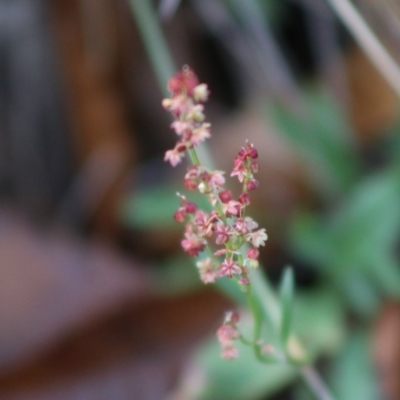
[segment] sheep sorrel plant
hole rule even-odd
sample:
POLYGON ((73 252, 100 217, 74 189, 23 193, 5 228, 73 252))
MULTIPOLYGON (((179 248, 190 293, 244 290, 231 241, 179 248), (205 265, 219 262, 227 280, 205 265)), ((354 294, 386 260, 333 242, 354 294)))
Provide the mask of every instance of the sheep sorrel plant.
POLYGON ((220 279, 227 279, 239 288, 244 295, 253 318, 253 333, 250 339, 244 336, 238 326, 239 316, 237 312, 227 312, 223 323, 217 331, 217 337, 222 349, 222 359, 233 360, 239 356, 236 341, 252 347, 257 360, 264 363, 284 363, 297 367, 304 380, 319 399, 333 399, 317 373, 312 367, 307 365, 310 361, 305 351, 291 332, 292 299, 294 283, 291 268, 285 271, 282 281, 279 302, 266 280, 256 271, 259 266, 259 247, 264 246, 267 239, 266 230, 258 225, 245 211, 251 202, 250 193, 260 185, 254 176, 258 171, 258 153, 254 145, 247 141, 233 161, 233 169, 230 176, 237 178, 241 186, 241 192, 237 199, 233 199, 233 194, 225 185, 225 172, 202 165, 195 148, 202 142, 211 137, 210 123, 206 122, 204 111, 204 103, 208 100, 209 92, 207 85, 200 83, 195 73, 189 67, 185 67, 169 80, 168 88, 172 96, 163 100, 163 107, 172 114, 174 119, 171 126, 179 138, 174 148, 166 152, 164 160, 168 162, 174 167, 181 163, 187 153, 192 161, 183 179, 184 187, 190 191, 197 191, 208 198, 209 210, 204 210, 178 192, 181 204, 173 216, 177 222, 185 223, 185 233, 181 244, 187 255, 198 258, 196 264, 202 281, 206 284, 213 283, 220 279), (273 341, 264 341, 262 337, 263 324, 272 323, 277 332, 273 341))
MULTIPOLYGON (((221 278, 228 278, 234 280, 248 297, 252 309, 257 315, 256 305, 252 305, 250 270, 258 267, 259 247, 265 245, 267 234, 264 228, 259 229, 257 223, 250 217, 246 215, 246 209, 251 204, 250 192, 258 188, 258 181, 253 177, 259 168, 257 161, 258 155, 256 148, 248 141, 235 158, 231 177, 236 177, 241 185, 241 192, 237 200, 233 199, 232 191, 225 187, 224 171, 212 170, 201 164, 196 153, 196 146, 210 137, 210 124, 205 119, 203 103, 207 101, 209 93, 207 85, 199 83, 197 76, 190 68, 185 67, 169 80, 168 88, 173 96, 163 100, 163 107, 172 113, 174 120, 171 126, 180 138, 173 149, 166 152, 165 159, 174 167, 181 162, 187 150, 193 163, 188 168, 183 180, 185 188, 192 191, 196 190, 208 197, 211 211, 204 211, 178 193, 181 203, 174 215, 176 222, 186 222, 184 238, 181 243, 184 250, 188 255, 195 257, 202 255, 196 264, 199 270, 200 278, 205 284, 212 283, 221 278)), ((222 348, 222 357, 229 360, 236 358, 239 353, 233 342, 240 339, 244 342, 255 347, 257 357, 261 360, 270 361, 273 350, 271 346, 260 341, 260 321, 252 340, 246 340, 237 328, 238 313, 228 312, 223 324, 217 331, 217 336, 222 348)))

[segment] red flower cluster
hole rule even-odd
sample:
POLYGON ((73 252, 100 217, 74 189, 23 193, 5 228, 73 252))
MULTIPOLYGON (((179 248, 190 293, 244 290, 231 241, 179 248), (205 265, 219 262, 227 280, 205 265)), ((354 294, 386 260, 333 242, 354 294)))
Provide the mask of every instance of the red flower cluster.
POLYGON ((225 317, 224 323, 221 326, 217 331, 217 338, 220 343, 222 351, 221 356, 225 359, 230 360, 234 359, 238 357, 238 350, 234 345, 234 341, 240 337, 240 333, 237 329, 236 325, 239 319, 238 313, 228 312, 225 317))
MULTIPOLYGON (((253 175, 260 169, 257 162, 258 154, 253 144, 247 142, 234 160, 234 166, 230 176, 236 176, 242 185, 242 193, 234 200, 232 192, 224 187, 225 179, 223 171, 209 169, 197 162, 196 157, 192 157, 193 165, 189 166, 184 177, 184 185, 189 192, 196 190, 208 197, 211 211, 203 211, 180 194, 181 204, 173 216, 176 221, 186 223, 184 238, 181 242, 184 251, 191 256, 197 257, 208 247, 213 249, 209 256, 198 261, 197 265, 201 280, 205 283, 213 283, 219 277, 235 278, 239 284, 245 286, 250 284, 248 268, 258 268, 259 247, 264 245, 267 238, 266 229, 258 229, 258 224, 250 217, 245 215, 245 210, 251 201, 249 193, 260 185, 253 175), (251 245, 246 250, 245 245, 251 245)), ((164 160, 175 166, 181 162, 186 150, 194 151, 195 146, 211 136, 209 123, 205 122, 204 107, 202 103, 207 101, 209 92, 206 84, 200 84, 192 69, 185 68, 169 80, 168 87, 171 92, 171 97, 163 101, 163 106, 173 114, 174 122, 170 125, 179 138, 174 148, 166 152, 164 160)), ((217 334, 222 346, 222 356, 227 359, 237 358, 237 350, 233 345, 233 340, 240 336, 236 328, 237 317, 229 313, 217 334)))
MULTIPOLYGON (((241 284, 245 285, 249 284, 247 267, 257 267, 259 254, 258 247, 265 244, 267 237, 265 229, 258 229, 258 224, 251 218, 245 215, 245 209, 250 203, 249 192, 258 187, 258 181, 253 177, 259 168, 257 161, 258 155, 257 151, 253 145, 247 142, 235 159, 231 176, 237 176, 239 181, 243 185, 242 192, 237 200, 233 199, 232 192, 224 187, 225 179, 223 171, 211 170, 201 165, 195 165, 189 166, 184 177, 184 185, 189 191, 197 190, 201 193, 207 195, 213 210, 209 212, 198 209, 196 205, 180 195, 181 205, 173 216, 177 222, 186 222, 186 226, 184 238, 181 243, 185 252, 191 256, 198 256, 210 243, 211 238, 217 247, 214 251, 214 257, 224 256, 222 261, 208 257, 200 261, 197 265, 199 269, 201 279, 206 283, 214 282, 216 278, 225 276, 229 278, 236 276, 241 284), (252 245, 245 255, 241 255, 241 249, 246 242, 252 245)), ((207 85, 201 84, 192 70, 185 68, 170 79, 168 87, 172 94, 171 98, 165 99, 162 104, 174 115, 175 119, 171 126, 180 138, 174 149, 166 153, 165 160, 175 165, 182 159, 185 149, 194 148, 198 142, 197 131, 207 129, 207 137, 211 136, 208 129, 210 125, 204 121, 203 106, 198 102, 206 102, 208 95, 207 85)))
POLYGON ((210 124, 204 121, 205 117, 203 113, 204 106, 200 103, 207 101, 209 92, 206 84, 199 84, 198 79, 191 69, 185 68, 171 78, 168 84, 168 88, 172 94, 171 98, 164 99, 162 103, 163 107, 172 113, 175 119, 171 126, 177 134, 181 138, 173 149, 166 152, 164 160, 169 162, 173 166, 179 164, 184 156, 186 150, 192 148, 210 137, 210 124))

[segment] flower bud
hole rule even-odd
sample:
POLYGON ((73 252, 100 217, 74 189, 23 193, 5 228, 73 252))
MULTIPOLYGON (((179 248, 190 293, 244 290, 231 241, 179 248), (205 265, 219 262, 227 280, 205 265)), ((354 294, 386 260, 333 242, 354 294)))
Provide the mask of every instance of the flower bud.
POLYGON ((206 84, 201 84, 197 86, 196 86, 193 91, 193 97, 196 102, 206 102, 208 99, 209 93, 208 88, 206 84))
POLYGON ((255 179, 250 179, 247 184, 247 190, 251 191, 257 189, 259 185, 259 182, 255 179))
POLYGON ((259 250, 256 248, 252 247, 247 250, 247 254, 246 254, 248 258, 253 260, 257 260, 259 256, 259 250))
POLYGON ((244 206, 248 206, 250 203, 251 202, 250 197, 247 193, 243 193, 239 196, 238 201, 244 206))
POLYGON ((224 190, 219 193, 219 197, 222 203, 228 203, 232 198, 232 192, 229 190, 224 190))

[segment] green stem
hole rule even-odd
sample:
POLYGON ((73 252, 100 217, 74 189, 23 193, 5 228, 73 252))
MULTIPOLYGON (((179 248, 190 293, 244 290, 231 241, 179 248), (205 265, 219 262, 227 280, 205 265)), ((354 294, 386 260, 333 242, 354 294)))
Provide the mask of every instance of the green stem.
POLYGON ((155 12, 150 0, 128 0, 139 31, 152 65, 160 88, 164 94, 168 94, 166 88, 166 84, 171 76, 176 72, 176 69, 166 43, 155 12))
POLYGON ((257 300, 252 292, 251 286, 246 294, 248 305, 253 317, 254 324, 253 328, 252 345, 255 355, 259 361, 263 361, 261 356, 259 340, 260 340, 262 324, 262 313, 259 304, 257 300))
POLYGON ((192 149, 188 149, 188 153, 190 157, 191 161, 194 166, 199 166, 200 164, 200 162, 197 153, 194 148, 190 148, 192 149))

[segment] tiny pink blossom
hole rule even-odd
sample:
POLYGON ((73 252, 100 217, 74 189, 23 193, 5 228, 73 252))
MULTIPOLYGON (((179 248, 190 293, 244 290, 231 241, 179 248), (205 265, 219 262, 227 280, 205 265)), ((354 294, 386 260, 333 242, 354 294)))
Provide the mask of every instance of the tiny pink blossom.
POLYGON ((190 141, 193 146, 197 146, 200 143, 211 137, 210 128, 211 124, 208 123, 204 123, 197 128, 192 131, 192 134, 190 138, 190 141))
POLYGON ((215 215, 213 213, 209 214, 208 214, 202 210, 197 210, 195 214, 194 221, 195 226, 198 228, 198 232, 200 236, 203 236, 210 237, 213 231, 213 223, 215 219, 215 215))
POLYGON ((240 183, 241 182, 242 183, 246 177, 248 173, 248 172, 245 165, 243 161, 241 160, 236 161, 238 159, 235 159, 235 164, 233 171, 232 169, 231 177, 237 176, 240 183))
POLYGON ((212 261, 210 258, 206 258, 197 262, 197 266, 199 270, 200 275, 200 279, 206 284, 210 283, 214 283, 218 276, 218 275, 214 268, 213 267, 212 261))
POLYGON ((225 313, 224 324, 233 324, 234 326, 238 323, 240 318, 238 312, 230 311, 229 311, 225 313))
POLYGON ((232 192, 229 190, 224 190, 219 193, 219 197, 222 203, 228 203, 232 198, 232 192))
POLYGON ((214 190, 221 187, 225 184, 225 180, 224 176, 225 172, 223 171, 215 170, 210 173, 208 179, 208 183, 211 189, 214 190))
POLYGON ((218 257, 222 255, 224 255, 228 252, 227 251, 225 248, 221 248, 223 249, 220 249, 214 252, 214 256, 218 257))
POLYGON ((258 227, 258 223, 253 220, 252 218, 247 216, 247 217, 244 218, 245 221, 248 229, 250 231, 257 228, 258 227))
POLYGON ((197 122, 202 122, 205 118, 205 116, 203 112, 204 110, 204 106, 200 104, 198 104, 191 107, 186 116, 187 119, 197 122))
POLYGON ((257 189, 259 185, 259 182, 255 179, 250 179, 247 183, 247 190, 251 191, 257 189))
POLYGON ((229 225, 227 225, 222 222, 218 222, 216 225, 215 230, 216 236, 217 234, 216 240, 216 244, 220 244, 218 245, 225 244, 229 239, 230 229, 229 225))
POLYGON ((248 258, 253 260, 257 260, 259 256, 259 250, 257 248, 253 247, 252 247, 248 249, 246 254, 248 258))
POLYGON ((182 160, 183 159, 185 154, 184 153, 179 151, 175 148, 176 149, 166 151, 164 158, 164 161, 169 162, 171 165, 173 167, 177 166, 182 160))
POLYGON ((255 149, 253 144, 251 144, 247 143, 247 155, 253 159, 257 159, 258 157, 258 153, 256 149, 255 149))
POLYGON ((256 161, 252 161, 250 165, 250 169, 252 173, 257 173, 259 170, 259 165, 256 161))
POLYGON ((264 228, 257 231, 253 232, 252 232, 246 235, 246 239, 250 242, 251 242, 254 247, 264 246, 266 241, 268 237, 267 236, 266 231, 264 228))
POLYGON ((229 361, 233 360, 237 358, 238 358, 239 353, 237 348, 235 346, 231 345, 230 346, 222 347, 221 357, 226 360, 229 361))
POLYGON ((222 208, 224 213, 228 216, 232 215, 233 216, 237 216, 240 214, 241 208, 241 203, 237 202, 239 201, 231 200, 226 204, 222 204, 222 208))
POLYGON ((188 201, 185 206, 185 209, 187 213, 192 214, 190 213, 195 213, 197 209, 197 207, 195 203, 191 202, 188 201))
POLYGON ((180 93, 185 92, 190 96, 192 95, 194 90, 199 84, 198 79, 196 75, 191 68, 186 67, 179 71, 174 75, 173 75, 168 82, 168 90, 175 95, 180 93))
POLYGON ((234 275, 239 275, 243 272, 242 271, 241 267, 237 264, 236 264, 232 259, 228 258, 221 263, 220 276, 226 276, 230 278, 234 275))
POLYGON ((193 256, 198 256, 199 253, 203 251, 207 243, 204 239, 200 237, 196 234, 188 230, 185 234, 185 239, 181 240, 181 244, 184 250, 188 255, 193 256))
POLYGON ((175 131, 177 135, 182 135, 185 131, 194 129, 193 128, 193 124, 188 121, 182 120, 176 120, 171 124, 171 128, 175 131))
POLYGON ((176 96, 172 98, 163 100, 163 106, 175 116, 178 117, 182 114, 184 114, 188 112, 190 106, 186 97, 181 95, 180 96, 176 96))
POLYGON ((231 344, 235 339, 239 338, 240 335, 238 331, 233 325, 226 323, 223 324, 223 325, 219 327, 216 334, 218 339, 218 340, 222 346, 226 346, 231 344))
POLYGON ((248 193, 244 192, 245 193, 241 193, 238 199, 238 200, 243 206, 247 206, 251 203, 250 196, 249 197, 248 193))
POLYGON ((184 207, 180 207, 174 214, 174 220, 177 222, 184 222, 186 219, 186 211, 184 207))
POLYGON ((250 282, 249 278, 241 276, 239 279, 239 284, 247 286, 248 285, 250 285, 250 282))
POLYGON ((237 218, 233 223, 233 226, 238 234, 245 234, 249 232, 249 230, 246 222, 245 219, 241 218, 237 218))
POLYGON ((184 183, 185 187, 189 190, 196 190, 199 183, 200 168, 197 166, 190 166, 187 171, 184 178, 184 183))
POLYGON ((193 93, 194 100, 198 102, 205 102, 208 100, 209 92, 208 88, 206 84, 200 84, 194 88, 193 93))

